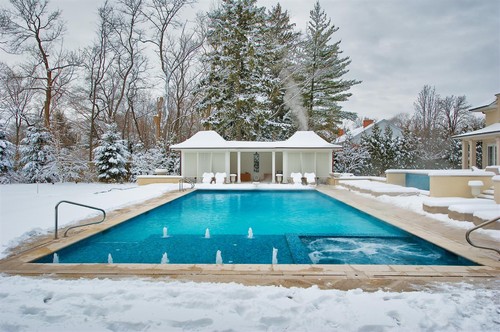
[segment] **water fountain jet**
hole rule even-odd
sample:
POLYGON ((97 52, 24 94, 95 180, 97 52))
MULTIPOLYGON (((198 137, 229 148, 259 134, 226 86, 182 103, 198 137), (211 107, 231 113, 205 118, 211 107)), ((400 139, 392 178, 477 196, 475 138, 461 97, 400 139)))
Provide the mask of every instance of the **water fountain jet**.
POLYGON ((253 231, 251 227, 248 229, 248 237, 249 239, 253 239, 253 231))
POLYGON ((216 255, 216 264, 218 265, 222 265, 223 263, 222 257, 221 255, 221 251, 219 250, 217 250, 216 255))
POLYGON ((167 238, 168 236, 168 229, 169 228, 165 227, 163 229, 163 238, 167 238))
POLYGON ((59 262, 59 258, 57 253, 54 253, 53 258, 53 262, 54 264, 58 264, 59 262))
POLYGON ((108 257, 108 264, 113 264, 113 259, 111 254, 109 252, 108 257))
POLYGON ((168 264, 169 262, 168 256, 166 252, 162 255, 161 262, 161 264, 168 264))
POLYGON ((208 228, 207 228, 205 232, 205 236, 203 236, 207 239, 210 238, 210 232, 208 228))
POLYGON ((272 252, 272 264, 274 265, 278 264, 277 253, 278 255, 278 249, 273 247, 272 252))

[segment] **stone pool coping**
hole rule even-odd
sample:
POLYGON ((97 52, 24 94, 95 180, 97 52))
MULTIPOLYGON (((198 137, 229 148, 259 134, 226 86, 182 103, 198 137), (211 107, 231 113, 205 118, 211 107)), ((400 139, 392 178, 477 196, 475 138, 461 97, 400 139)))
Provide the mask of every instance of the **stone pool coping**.
MULTIPOLYGON (((166 278, 174 280, 185 280, 215 282, 235 282, 251 285, 274 285, 306 287, 316 285, 322 288, 350 289, 355 288, 374 290, 381 288, 396 290, 412 289, 433 281, 466 281, 496 279, 500 276, 500 262, 497 253, 471 247, 465 240, 465 230, 449 226, 425 216, 348 191, 325 185, 315 188, 320 192, 330 196, 468 259, 482 265, 478 266, 431 266, 409 265, 353 265, 231 264, 217 265, 211 264, 37 264, 29 262, 61 249, 165 203, 189 193, 191 190, 183 192, 171 192, 154 199, 111 212, 103 224, 87 226, 70 232, 69 237, 55 240, 47 236, 15 249, 14 254, 0 261, 0 273, 12 275, 43 276, 74 278, 108 278, 139 277, 166 278)), ((482 234, 475 234, 473 239, 484 244, 493 246, 498 244, 489 237, 482 234)), ((230 189, 238 189, 237 184, 230 189)))

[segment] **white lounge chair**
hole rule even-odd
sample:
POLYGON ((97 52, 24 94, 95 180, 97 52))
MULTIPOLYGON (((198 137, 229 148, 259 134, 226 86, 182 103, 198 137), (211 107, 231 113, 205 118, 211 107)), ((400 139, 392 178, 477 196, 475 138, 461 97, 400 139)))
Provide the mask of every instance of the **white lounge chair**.
POLYGON ((212 182, 214 177, 214 173, 210 172, 204 172, 202 176, 202 183, 207 184, 211 183, 212 182))
POLYGON ((218 184, 224 184, 226 179, 227 175, 224 171, 223 173, 216 173, 215 176, 215 183, 218 184))
POLYGON ((304 177, 306 178, 307 184, 312 185, 318 184, 316 182, 316 177, 315 173, 304 173, 304 177))
POLYGON ((295 184, 301 184, 302 182, 302 175, 303 174, 299 173, 292 172, 290 175, 291 179, 294 185, 295 184))

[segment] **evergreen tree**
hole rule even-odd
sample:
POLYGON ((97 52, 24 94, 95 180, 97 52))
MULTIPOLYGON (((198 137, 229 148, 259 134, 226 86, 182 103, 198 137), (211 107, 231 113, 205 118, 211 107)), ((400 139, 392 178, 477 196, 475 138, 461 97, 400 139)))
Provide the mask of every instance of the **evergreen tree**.
POLYGON ((103 135, 99 143, 99 146, 94 149, 94 160, 98 175, 98 180, 105 182, 122 182, 127 176, 126 164, 129 154, 125 141, 120 138, 115 124, 106 125, 106 131, 103 135))
POLYGON ((11 142, 7 140, 6 133, 2 125, 0 125, 0 184, 10 183, 10 179, 14 168, 14 163, 15 147, 11 142))
POLYGON ((419 138, 408 128, 404 128, 402 137, 398 140, 397 145, 397 156, 396 160, 397 168, 408 169, 413 169, 418 168, 419 157, 418 152, 419 138))
POLYGON ((307 36, 303 48, 303 73, 301 78, 304 94, 304 102, 309 114, 309 129, 313 130, 331 142, 337 131, 337 127, 343 119, 354 119, 354 113, 342 111, 339 102, 347 101, 352 94, 347 91, 354 85, 361 81, 342 79, 348 72, 347 66, 351 63, 349 57, 341 57, 340 42, 331 43, 333 35, 338 29, 332 23, 320 6, 318 0, 311 11, 307 29, 307 36))
POLYGON ((145 175, 152 174, 157 169, 167 169, 168 174, 174 174, 178 172, 178 166, 180 163, 178 156, 172 153, 168 153, 164 148, 164 144, 160 141, 157 145, 149 149, 144 149, 143 144, 137 144, 134 148, 134 152, 132 153, 131 170, 132 180, 135 180, 138 175, 145 175))
POLYGON ((32 126, 27 129, 26 137, 21 141, 20 154, 21 157, 20 161, 23 166, 22 170, 22 174, 29 183, 53 183, 59 180, 59 175, 55 156, 54 141, 52 136, 47 129, 36 126, 32 126))
POLYGON ((352 136, 347 132, 347 137, 342 146, 342 150, 335 153, 335 157, 334 166, 336 172, 347 173, 352 173, 355 175, 359 175, 363 174, 367 171, 367 167, 369 163, 370 155, 367 150, 365 146, 361 145, 354 144, 352 141, 352 136))
POLYGON ((368 152, 370 156, 369 162, 369 166, 367 169, 366 175, 373 175, 380 176, 384 175, 385 170, 398 167, 398 150, 400 146, 399 139, 393 138, 393 134, 392 130, 389 126, 385 127, 383 134, 380 128, 376 122, 373 127, 370 135, 363 135, 361 139, 361 144, 368 152))
POLYGON ((296 92, 292 90, 296 84, 293 79, 293 73, 298 66, 295 59, 300 33, 294 31, 295 24, 290 23, 290 18, 287 11, 283 11, 279 3, 268 12, 266 22, 266 28, 264 36, 264 46, 266 50, 265 54, 268 59, 265 64, 269 69, 272 79, 268 81, 270 85, 266 87, 267 95, 272 116, 268 121, 272 122, 270 130, 263 133, 264 139, 275 140, 283 140, 289 137, 298 129, 303 130, 307 130, 307 123, 301 126, 297 108, 291 101, 295 94, 300 98, 300 90, 295 88, 296 92))
POLYGON ((209 66, 208 72, 201 84, 200 93, 204 96, 198 108, 205 117, 204 123, 205 127, 218 131, 227 139, 244 140, 252 140, 265 138, 269 129, 273 124, 268 95, 269 87, 273 86, 273 78, 266 63, 266 51, 263 40, 265 33, 265 8, 256 6, 256 0, 225 0, 219 8, 208 14, 209 20, 207 36, 207 40, 211 50, 205 55, 204 60, 209 66))

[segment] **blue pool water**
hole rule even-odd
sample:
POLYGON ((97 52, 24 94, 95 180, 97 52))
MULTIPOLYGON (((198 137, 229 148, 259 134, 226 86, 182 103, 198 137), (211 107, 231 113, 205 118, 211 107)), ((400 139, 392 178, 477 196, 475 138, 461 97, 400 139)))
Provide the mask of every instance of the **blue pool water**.
POLYGON ((424 174, 406 173, 405 176, 405 186, 407 187, 411 187, 423 190, 430 190, 430 180, 428 174, 424 174))
MULTIPOLYGON (((437 265, 476 265, 464 259, 314 190, 300 191, 272 191, 266 190, 218 191, 198 190, 61 250, 58 253, 60 263, 107 263, 109 252, 112 256, 114 263, 160 263, 163 253, 167 252, 170 263, 187 264, 214 264, 217 250, 221 251, 224 263, 245 264, 271 264, 273 247, 278 249, 278 264, 374 264, 437 265), (248 238, 248 230, 251 226, 254 238, 248 238), (168 237, 163 237, 163 227, 168 228, 168 237), (205 238, 205 232, 208 227, 211 238, 205 238)), ((39 263, 52 263, 52 254, 35 261, 39 263)))

